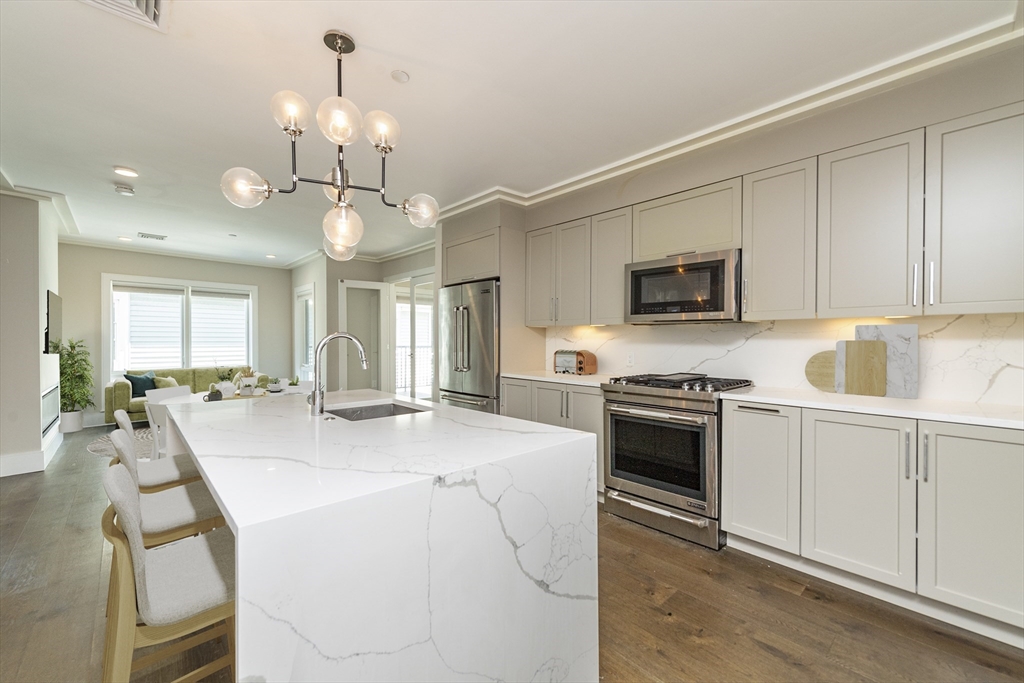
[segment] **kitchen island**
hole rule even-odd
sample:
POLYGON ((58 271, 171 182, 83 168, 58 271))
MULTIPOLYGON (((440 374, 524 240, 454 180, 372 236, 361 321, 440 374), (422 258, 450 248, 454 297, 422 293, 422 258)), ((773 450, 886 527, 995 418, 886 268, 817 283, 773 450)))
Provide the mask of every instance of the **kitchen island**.
POLYGON ((366 390, 326 394, 327 411, 368 405, 371 412, 384 412, 392 402, 413 413, 353 421, 330 415, 314 419, 303 395, 214 403, 188 403, 169 407, 168 452, 191 454, 236 537, 236 676, 238 681, 444 680, 598 680, 596 440, 595 435, 366 390))

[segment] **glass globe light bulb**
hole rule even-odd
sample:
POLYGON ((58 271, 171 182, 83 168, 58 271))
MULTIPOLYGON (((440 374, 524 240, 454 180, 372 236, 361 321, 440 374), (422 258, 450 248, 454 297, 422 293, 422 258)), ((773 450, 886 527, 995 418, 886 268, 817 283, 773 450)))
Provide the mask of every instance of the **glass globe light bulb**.
POLYGON ((364 229, 362 220, 351 205, 346 203, 340 203, 326 213, 323 223, 323 230, 327 239, 335 245, 345 247, 351 247, 357 244, 363 235, 364 229))
MULTIPOLYGON (((323 190, 328 199, 337 204, 341 202, 341 200, 339 196, 341 193, 331 185, 323 185, 323 190)), ((355 191, 349 187, 345 192, 345 202, 350 203, 355 191)), ((333 172, 328 172, 323 178, 323 180, 329 183, 333 181, 333 172)))
POLYGON ((328 256, 337 261, 347 261, 352 259, 356 254, 357 246, 343 247, 335 244, 325 237, 323 241, 323 248, 328 256))
POLYGON ((368 113, 363 119, 363 130, 366 137, 380 152, 389 152, 397 146, 401 133, 398 123, 391 115, 379 110, 375 110, 368 113))
POLYGON ((420 228, 425 228, 434 226, 438 218, 439 212, 439 206, 434 198, 425 194, 416 194, 404 202, 403 207, 406 214, 413 225, 420 228))
POLYGON ((333 96, 325 99, 318 108, 316 117, 320 129, 327 138, 338 145, 350 145, 358 139, 362 130, 362 117, 357 107, 348 99, 341 97, 333 96))
POLYGON ((271 111, 274 119, 284 131, 290 133, 294 132, 300 134, 308 127, 310 116, 310 108, 308 102, 298 93, 288 90, 284 90, 275 94, 271 100, 271 111))
POLYGON ((267 197, 267 189, 269 185, 264 179, 255 172, 249 169, 241 167, 236 167, 230 169, 223 174, 221 181, 221 189, 226 198, 233 204, 242 208, 253 208, 262 203, 267 197))

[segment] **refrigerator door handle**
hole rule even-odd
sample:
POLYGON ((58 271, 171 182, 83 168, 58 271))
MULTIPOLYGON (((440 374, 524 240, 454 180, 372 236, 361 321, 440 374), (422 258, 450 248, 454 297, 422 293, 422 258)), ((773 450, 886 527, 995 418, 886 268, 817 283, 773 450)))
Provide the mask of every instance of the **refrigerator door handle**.
POLYGON ((463 332, 464 338, 462 347, 463 349, 463 363, 462 370, 467 373, 470 369, 470 356, 469 352, 470 344, 470 336, 469 325, 470 319, 469 308, 466 306, 462 306, 462 311, 464 315, 463 328, 463 332))
POLYGON ((461 372, 461 359, 460 346, 462 338, 460 330, 461 321, 460 306, 453 307, 453 311, 455 326, 454 335, 455 337, 453 346, 454 360, 454 370, 457 372, 461 372))

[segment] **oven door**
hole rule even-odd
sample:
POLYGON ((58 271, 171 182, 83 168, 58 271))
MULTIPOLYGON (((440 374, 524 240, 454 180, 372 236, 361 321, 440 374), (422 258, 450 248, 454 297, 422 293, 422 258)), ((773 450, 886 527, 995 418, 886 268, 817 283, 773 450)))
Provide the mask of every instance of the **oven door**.
POLYGON ((606 402, 605 407, 605 453, 606 483, 609 487, 712 518, 718 518, 718 484, 717 419, 716 415, 606 402))

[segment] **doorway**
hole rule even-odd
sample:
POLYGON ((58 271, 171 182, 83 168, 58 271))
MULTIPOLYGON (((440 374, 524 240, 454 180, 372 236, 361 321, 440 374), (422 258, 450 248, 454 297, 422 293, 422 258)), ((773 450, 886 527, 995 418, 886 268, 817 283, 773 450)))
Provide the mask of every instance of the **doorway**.
POLYGON ((433 273, 393 282, 395 331, 394 375, 395 381, 394 393, 415 398, 432 400, 434 380, 434 353, 433 334, 434 312, 434 278, 433 273))
POLYGON ((339 379, 341 390, 374 389, 387 392, 392 392, 390 341, 391 303, 390 286, 386 283, 362 281, 342 280, 339 284, 339 329, 357 337, 363 344, 369 367, 367 372, 362 369, 355 346, 346 342, 339 345, 339 379))
POLYGON ((294 316, 293 327, 294 334, 293 343, 295 354, 293 365, 294 376, 300 381, 313 380, 313 355, 315 346, 317 342, 316 335, 314 284, 311 283, 294 289, 294 299, 293 312, 294 316))

